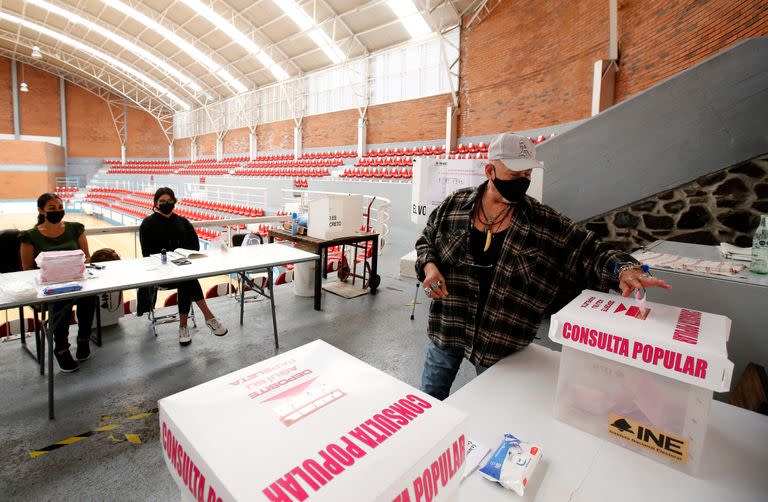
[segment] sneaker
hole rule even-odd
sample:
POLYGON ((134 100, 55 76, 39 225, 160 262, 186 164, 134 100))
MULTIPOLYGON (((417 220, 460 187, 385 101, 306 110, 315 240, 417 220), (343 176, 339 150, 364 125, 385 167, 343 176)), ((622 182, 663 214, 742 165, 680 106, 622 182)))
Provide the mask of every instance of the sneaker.
POLYGON ((180 345, 185 346, 190 344, 192 340, 191 335, 187 326, 179 327, 179 341, 180 345))
POLYGON ((76 360, 72 358, 71 352, 67 349, 64 353, 53 352, 60 368, 61 372, 66 373, 70 373, 74 372, 78 370, 80 366, 76 360))
POLYGON ((89 340, 81 341, 79 338, 75 357, 78 362, 82 362, 87 360, 91 357, 91 353, 89 344, 89 340))
POLYGON ((217 318, 214 317, 206 321, 206 325, 210 328, 214 335, 219 336, 223 336, 228 333, 228 329, 219 322, 217 318))

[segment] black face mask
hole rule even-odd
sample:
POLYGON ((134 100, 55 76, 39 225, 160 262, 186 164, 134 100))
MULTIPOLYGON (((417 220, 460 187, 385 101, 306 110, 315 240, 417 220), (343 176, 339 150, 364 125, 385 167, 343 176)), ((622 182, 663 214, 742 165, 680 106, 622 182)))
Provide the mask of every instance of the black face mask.
POLYGON ((49 223, 56 224, 62 221, 65 215, 65 211, 50 211, 45 213, 46 218, 49 223))
POLYGON ((501 180, 497 177, 492 180, 492 181, 496 189, 502 197, 512 204, 522 200, 529 187, 531 182, 530 179, 523 177, 517 178, 510 180, 501 180))
POLYGON ((158 204, 158 209, 162 214, 167 215, 171 214, 173 211, 175 207, 175 202, 166 202, 158 204))

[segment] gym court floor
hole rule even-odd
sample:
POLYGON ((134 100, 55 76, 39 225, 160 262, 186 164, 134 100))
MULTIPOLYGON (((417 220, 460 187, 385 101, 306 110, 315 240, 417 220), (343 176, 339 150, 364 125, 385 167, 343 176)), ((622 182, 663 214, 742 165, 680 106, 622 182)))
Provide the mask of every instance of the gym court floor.
MULTIPOLYGON (((217 338, 200 321, 193 333, 192 345, 179 347, 176 324, 161 325, 155 338, 146 317, 131 315, 122 318, 117 326, 105 327, 103 347, 93 347, 94 356, 74 374, 56 373, 56 419, 48 420, 46 378, 40 375, 34 361, 22 351, 18 339, 0 343, 0 445, 0 500, 178 500, 179 492, 163 461, 158 435, 157 400, 320 338, 412 386, 418 386, 426 348, 427 303, 421 294, 413 322, 409 319, 416 282, 399 276, 399 257, 409 252, 417 236, 395 229, 378 263, 382 282, 377 295, 365 295, 349 300, 324 292, 322 312, 312 310, 312 298, 297 297, 291 284, 275 287, 280 349, 274 348, 268 302, 247 303, 243 327, 239 325, 237 302, 229 296, 209 300, 212 310, 229 328, 228 336, 217 338), (45 448, 58 442, 71 443, 54 449, 45 448)), ((465 362, 454 385, 454 391, 474 377, 474 369, 465 362)), ((211 430, 224 425, 211 423, 211 430)), ((540 330, 541 343, 547 331, 540 330)))

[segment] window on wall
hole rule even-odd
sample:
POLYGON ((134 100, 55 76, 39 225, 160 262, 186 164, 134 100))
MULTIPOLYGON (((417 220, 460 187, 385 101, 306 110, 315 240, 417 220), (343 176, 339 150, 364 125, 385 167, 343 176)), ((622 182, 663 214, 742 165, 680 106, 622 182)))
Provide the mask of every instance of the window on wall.
MULTIPOLYGON (((204 109, 178 113, 174 117, 174 138, 182 138, 225 130, 374 105, 420 98, 446 93, 458 88, 458 63, 452 69, 453 75, 446 74, 441 58, 441 42, 437 37, 375 53, 364 59, 349 61, 329 69, 314 72, 302 77, 244 93, 204 109)), ((448 65, 458 58, 460 38, 456 29, 445 35, 445 48, 448 65)))

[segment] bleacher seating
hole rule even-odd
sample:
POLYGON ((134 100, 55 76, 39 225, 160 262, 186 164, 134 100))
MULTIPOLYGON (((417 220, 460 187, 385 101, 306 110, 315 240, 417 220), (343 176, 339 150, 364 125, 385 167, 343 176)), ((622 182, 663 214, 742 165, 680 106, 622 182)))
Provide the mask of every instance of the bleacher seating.
POLYGON ((339 174, 339 178, 356 179, 379 179, 392 181, 395 180, 411 180, 413 173, 411 169, 404 167, 401 168, 395 167, 388 169, 386 167, 382 168, 367 168, 355 167, 353 168, 347 168, 339 174))
MULTIPOLYGON (((141 219, 152 213, 154 193, 107 188, 95 188, 88 189, 84 201, 116 210, 141 219)), ((175 209, 176 213, 192 221, 217 220, 230 219, 237 216, 246 217, 254 217, 265 216, 264 209, 241 204, 215 201, 209 201, 186 198, 182 198, 175 209), (196 209, 203 209, 206 211, 200 211, 196 209)), ((198 228, 198 234, 203 238, 207 238, 214 234, 220 235, 220 233, 198 228)), ((243 224, 238 228, 244 228, 243 224)))
POLYGON ((330 175, 330 170, 326 167, 319 168, 315 167, 311 168, 277 167, 261 167, 257 168, 251 168, 237 169, 233 174, 237 176, 264 177, 325 177, 330 175))
POLYGON ((76 187, 57 187, 54 192, 62 201, 66 203, 71 201, 75 194, 80 189, 76 187))
POLYGON ((357 156, 356 152, 353 150, 346 151, 332 151, 310 152, 306 152, 301 155, 300 159, 334 159, 349 158, 353 158, 357 156))
MULTIPOLYGON (((202 183, 206 176, 230 176, 282 178, 291 178, 295 188, 308 188, 308 179, 330 177, 332 173, 339 176, 331 179, 354 180, 368 179, 397 182, 411 182, 413 162, 419 157, 437 157, 445 159, 488 159, 488 145, 484 142, 478 143, 458 144, 455 149, 447 152, 444 145, 427 145, 419 146, 369 149, 363 157, 358 157, 354 150, 334 150, 307 152, 297 159, 291 154, 261 154, 250 160, 244 155, 225 158, 219 163, 215 158, 199 159, 193 163, 188 160, 177 160, 172 164, 159 160, 132 160, 122 164, 120 160, 104 160, 110 174, 151 174, 199 176, 202 183)), ((537 144, 552 138, 553 134, 547 137, 541 135, 530 139, 537 144)))

